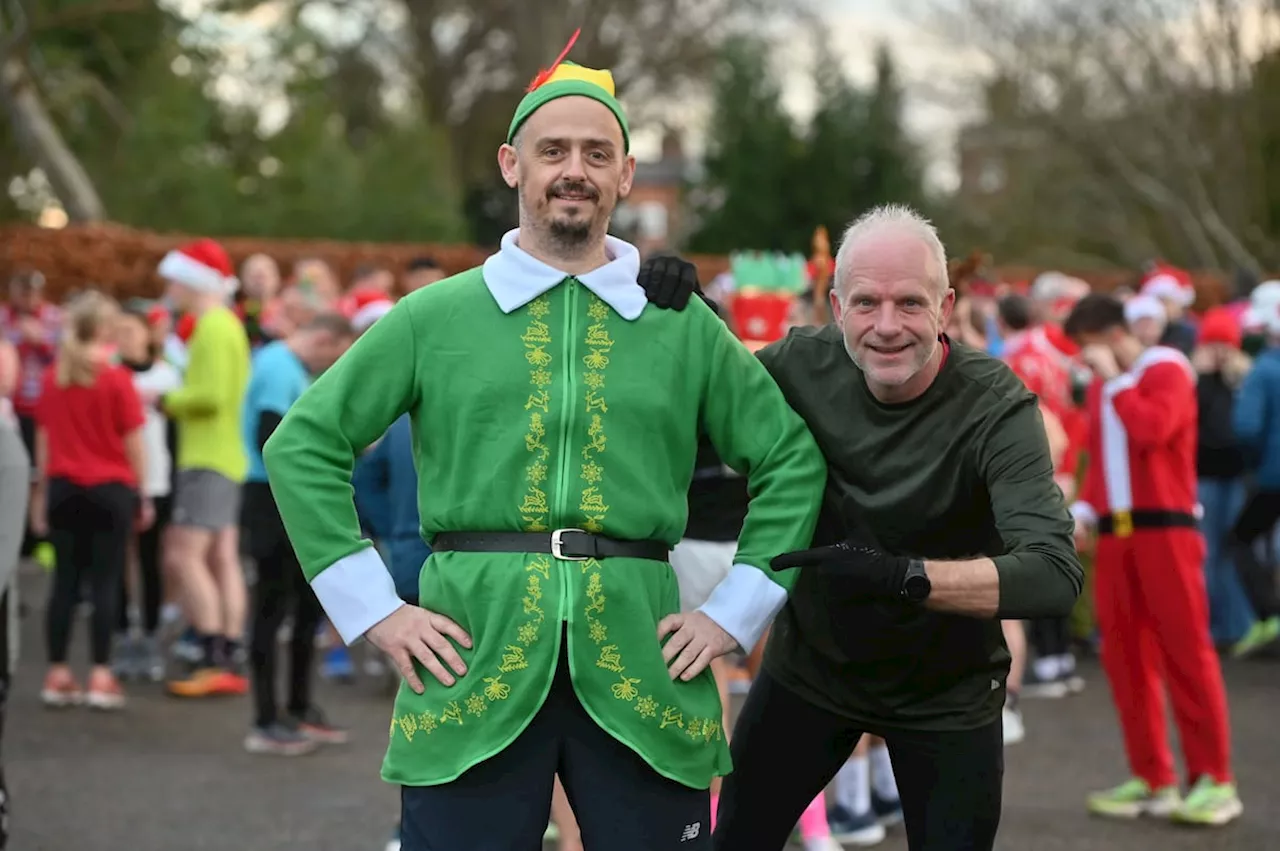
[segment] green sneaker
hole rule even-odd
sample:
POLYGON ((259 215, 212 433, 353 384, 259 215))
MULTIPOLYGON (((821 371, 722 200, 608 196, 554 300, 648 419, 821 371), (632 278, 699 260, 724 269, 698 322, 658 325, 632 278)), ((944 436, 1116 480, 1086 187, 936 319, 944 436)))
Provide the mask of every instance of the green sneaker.
POLYGON ((1169 817, 1183 804, 1176 786, 1169 786, 1153 791, 1143 779, 1134 778, 1114 788, 1093 793, 1087 798, 1087 806, 1090 813, 1111 818, 1137 818, 1144 815, 1159 817, 1169 817))
POLYGON ((1280 616, 1274 616, 1263 621, 1256 622, 1249 630, 1233 647, 1231 653, 1232 657, 1238 659, 1245 658, 1280 638, 1280 616))
POLYGON ((1182 806, 1173 813, 1173 820, 1186 824, 1209 826, 1220 826, 1231 822, 1242 814, 1243 808, 1234 783, 1219 783, 1206 774, 1200 778, 1193 787, 1182 806))
POLYGON ((46 540, 37 544, 34 549, 32 555, 34 561, 46 572, 52 572, 56 563, 56 552, 52 544, 46 540))

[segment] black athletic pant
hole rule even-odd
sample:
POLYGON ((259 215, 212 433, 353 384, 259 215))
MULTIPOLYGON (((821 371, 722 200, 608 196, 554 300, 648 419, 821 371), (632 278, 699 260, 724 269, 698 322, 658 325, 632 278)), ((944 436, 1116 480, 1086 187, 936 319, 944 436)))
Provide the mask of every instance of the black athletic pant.
POLYGON ((120 585, 127 557, 128 540, 133 531, 138 501, 136 491, 123 483, 110 483, 84 488, 65 479, 55 478, 49 481, 47 513, 51 539, 56 555, 56 565, 46 620, 49 662, 53 664, 66 663, 74 613, 82 583, 89 583, 92 604, 91 647, 93 665, 106 665, 110 658, 112 632, 116 623, 120 585))
MULTIPOLYGON (((0 596, 0 744, 3 743, 4 731, 11 680, 10 649, 9 635, 10 625, 10 590, 5 590, 0 596)), ((3 769, 3 760, 0 758, 0 851, 4 851, 8 845, 8 831, 10 811, 9 795, 3 769)), ((12 582, 17 583, 17 577, 13 576, 12 582)))
MULTIPOLYGON (((37 427, 34 417, 29 416, 18 416, 19 428, 23 444, 33 465, 35 461, 35 446, 37 427)), ((36 547, 42 540, 31 531, 29 517, 28 517, 20 552, 22 559, 31 557, 36 547)))
POLYGON ((806 806, 820 794, 844 764, 864 732, 882 736, 888 746, 904 814, 909 851, 992 851, 1001 813, 1003 761, 1002 725, 1000 719, 978 729, 950 732, 923 732, 888 729, 866 730, 841 717, 808 703, 762 671, 752 688, 734 730, 731 747, 735 771, 725 778, 720 798, 715 843, 717 851, 781 851, 806 806))
POLYGON ((1029 640, 1038 657, 1047 657, 1065 655, 1070 653, 1070 618, 1042 618, 1034 620, 1029 623, 1029 640))
MULTIPOLYGON (((164 528, 168 525, 171 508, 171 496, 153 498, 155 520, 151 527, 137 535, 137 545, 139 572, 140 596, 140 612, 144 634, 150 636, 155 634, 158 628, 163 594, 162 559, 161 546, 164 528)), ((128 592, 127 583, 122 575, 121 594, 118 612, 118 629, 122 634, 129 630, 128 592)))
POLYGON ((276 660, 277 636, 288 612, 292 609, 293 617, 289 656, 290 660, 287 712, 296 718, 304 715, 310 706, 312 671, 316 633, 323 616, 323 610, 306 580, 285 532, 268 485, 264 483, 247 483, 245 493, 245 524, 250 552, 256 562, 257 581, 254 591, 254 605, 249 656, 257 726, 268 726, 279 720, 276 697, 276 660))
POLYGON ((577 818, 585 848, 615 851, 710 851, 710 800, 708 790, 688 788, 657 773, 640 756, 599 727, 579 702, 570 679, 568 658, 562 638, 562 651, 549 696, 527 728, 503 751, 471 768, 453 782, 436 786, 402 787, 401 851, 541 851, 557 773, 577 818))
POLYGON ((1280 491, 1258 491, 1251 495, 1238 517, 1229 537, 1229 551, 1250 601, 1259 617, 1265 619, 1280 614, 1280 600, 1277 595, 1275 565, 1259 559, 1255 547, 1258 539, 1271 533, 1280 517, 1280 491))

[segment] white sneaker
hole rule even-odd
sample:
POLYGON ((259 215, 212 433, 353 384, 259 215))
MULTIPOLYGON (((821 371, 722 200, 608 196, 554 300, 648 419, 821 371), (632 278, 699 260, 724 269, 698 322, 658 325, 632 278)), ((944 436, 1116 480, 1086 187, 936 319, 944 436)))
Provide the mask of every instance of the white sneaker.
POLYGON ((1003 735, 1003 743, 1007 746, 1022 742, 1025 737, 1025 727, 1020 711, 1006 707, 1002 711, 1003 735))

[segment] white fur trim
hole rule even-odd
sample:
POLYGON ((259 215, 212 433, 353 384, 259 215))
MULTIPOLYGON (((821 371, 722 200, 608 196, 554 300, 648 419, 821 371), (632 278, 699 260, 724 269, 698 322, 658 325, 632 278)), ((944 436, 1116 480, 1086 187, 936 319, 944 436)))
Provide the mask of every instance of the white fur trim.
POLYGON ((762 569, 740 563, 734 565, 727 576, 713 590, 708 600, 698 609, 718 624, 736 640, 744 652, 750 653, 770 623, 787 601, 787 591, 767 576, 762 569))
POLYGON ((177 250, 174 250, 165 255, 158 267, 158 274, 165 279, 202 292, 221 294, 233 294, 238 286, 238 281, 233 277, 229 277, 177 250))
POLYGON ((374 547, 370 546, 339 560, 319 573, 309 584, 345 644, 351 645, 368 630, 405 604, 397 595, 393 578, 374 547))
POLYGON ((1185 286, 1174 277, 1167 274, 1158 274, 1147 281, 1141 288, 1141 294, 1159 298, 1168 298, 1185 307, 1191 305, 1195 299, 1195 293, 1194 288, 1185 286))
POLYGON ((388 313, 394 306, 390 300, 383 301, 379 300, 368 304, 358 310, 352 318, 351 322, 354 329, 358 332, 362 332, 388 313))
POLYGON ((1126 323, 1131 325, 1143 318, 1157 320, 1161 326, 1166 325, 1168 316, 1165 307, 1155 296, 1140 294, 1134 296, 1124 303, 1124 312, 1126 323))
POLYGON ((1111 512, 1130 511, 1134 508, 1132 498, 1129 442, 1126 430, 1113 404, 1114 397, 1124 391, 1137 386, 1146 369, 1159 363, 1175 363, 1181 365, 1194 382, 1195 370, 1185 356, 1177 350, 1163 346, 1154 346, 1143 352, 1130 371, 1108 381, 1103 386, 1101 414, 1102 469, 1108 507, 1111 512))
POLYGON ((1097 511, 1088 503, 1081 501, 1076 501, 1070 507, 1070 512, 1073 518, 1088 526, 1096 526, 1098 519, 1097 511))

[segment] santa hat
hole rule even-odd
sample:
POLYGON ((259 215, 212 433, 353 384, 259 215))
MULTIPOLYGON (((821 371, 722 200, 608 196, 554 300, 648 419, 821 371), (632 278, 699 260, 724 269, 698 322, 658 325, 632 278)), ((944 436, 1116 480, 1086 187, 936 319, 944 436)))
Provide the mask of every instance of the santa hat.
POLYGON ((1196 299, 1194 284, 1188 272, 1171 266, 1156 265, 1144 279, 1140 290, 1141 294, 1161 299, 1169 299, 1184 307, 1189 307, 1196 299))
POLYGON ((1236 348, 1240 348, 1242 341, 1242 330, 1236 318, 1228 308, 1218 307, 1206 312, 1200 324, 1198 337, 1201 344, 1221 343, 1236 348))
POLYGON ((358 334, 366 330, 378 320, 387 314, 394 307, 394 303, 384 296, 383 298, 371 301, 358 309, 351 318, 352 327, 358 334))
POLYGON ((1270 280, 1258 285, 1250 295, 1249 305, 1242 318, 1243 326, 1252 331, 1261 331, 1280 335, 1280 280, 1270 280))
POLYGON ((160 276, 170 281, 204 293, 231 295, 238 289, 239 283, 234 276, 231 261, 224 248, 212 239, 202 238, 186 244, 169 252, 162 260, 157 271, 160 276))
POLYGON ((1157 297, 1144 293, 1132 297, 1124 303, 1124 314, 1126 323, 1132 325, 1140 319, 1155 319, 1163 326, 1167 321, 1167 313, 1164 306, 1157 297))

